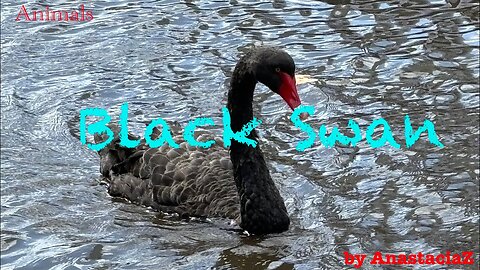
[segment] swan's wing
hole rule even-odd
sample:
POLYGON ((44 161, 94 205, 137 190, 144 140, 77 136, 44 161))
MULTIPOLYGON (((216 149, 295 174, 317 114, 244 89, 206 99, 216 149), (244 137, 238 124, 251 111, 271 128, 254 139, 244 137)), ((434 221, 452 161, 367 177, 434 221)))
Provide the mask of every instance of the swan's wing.
MULTIPOLYGON (((120 146, 117 139, 99 153, 101 158, 101 171, 109 183, 109 193, 113 196, 118 196, 126 198, 133 202, 151 206, 162 211, 175 212, 183 216, 218 216, 236 218, 239 213, 239 201, 232 173, 232 165, 228 152, 223 146, 223 141, 205 132, 196 132, 197 141, 215 140, 215 144, 207 149, 192 147, 186 144, 181 135, 174 136, 174 140, 179 144, 180 148, 172 148, 166 144, 159 148, 149 148, 144 142, 135 149, 127 149, 120 146)), ((153 138, 159 135, 161 131, 154 130, 153 138)), ((174 127, 172 132, 177 132, 174 127)))

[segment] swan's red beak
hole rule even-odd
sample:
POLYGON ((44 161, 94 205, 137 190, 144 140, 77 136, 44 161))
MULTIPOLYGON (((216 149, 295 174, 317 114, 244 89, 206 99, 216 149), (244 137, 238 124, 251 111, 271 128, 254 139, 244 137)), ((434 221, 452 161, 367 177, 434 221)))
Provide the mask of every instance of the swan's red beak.
POLYGON ((301 104, 301 102, 299 96, 297 92, 296 83, 295 77, 283 72, 280 72, 280 76, 282 83, 279 90, 279 94, 289 106, 292 110, 293 110, 301 104))

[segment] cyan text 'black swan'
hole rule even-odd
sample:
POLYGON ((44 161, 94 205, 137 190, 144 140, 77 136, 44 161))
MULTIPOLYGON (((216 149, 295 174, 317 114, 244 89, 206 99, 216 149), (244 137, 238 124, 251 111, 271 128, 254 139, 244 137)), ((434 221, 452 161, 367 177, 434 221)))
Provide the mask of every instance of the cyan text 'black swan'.
MULTIPOLYGON (((223 146, 223 142, 219 137, 213 146, 207 149, 191 147, 184 142, 176 149, 165 144, 159 148, 148 148, 143 141, 138 147, 131 149, 120 147, 118 137, 99 152, 101 159, 101 173, 109 183, 108 193, 114 196, 119 196, 140 204, 150 206, 161 211, 175 212, 183 216, 212 217, 222 217, 236 219, 242 229, 255 234, 276 233, 288 230, 290 221, 284 202, 269 173, 263 154, 258 144, 255 148, 232 140, 230 154, 223 146)), ((239 61, 234 70, 228 95, 228 102, 227 106, 231 116, 231 127, 234 132, 240 131, 253 117, 252 105, 254 90, 258 81, 280 95, 292 109, 300 105, 300 101, 295 84, 295 67, 293 59, 285 51, 270 47, 256 47, 245 54, 239 61)), ((257 140, 257 135, 254 129, 247 138, 257 140)), ((97 142, 105 140, 104 134, 94 138, 97 142)), ((183 141, 181 136, 174 136, 176 142, 183 141)), ((204 134, 196 139, 202 142, 204 134)))

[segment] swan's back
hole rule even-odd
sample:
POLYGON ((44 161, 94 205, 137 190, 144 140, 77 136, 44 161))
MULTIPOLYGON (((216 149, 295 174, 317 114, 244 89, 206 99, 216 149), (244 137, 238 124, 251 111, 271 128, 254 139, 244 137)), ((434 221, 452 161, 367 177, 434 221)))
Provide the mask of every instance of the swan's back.
MULTIPOLYGON (((158 148, 149 148, 143 140, 139 146, 133 149, 124 148, 120 146, 118 136, 110 144, 99 152, 101 160, 100 169, 109 184, 108 191, 110 195, 125 198, 133 202, 149 206, 161 211, 174 212, 182 216, 192 216, 203 217, 210 216, 225 217, 234 219, 239 217, 239 202, 238 195, 233 178, 232 167, 228 151, 224 148, 222 138, 214 138, 215 144, 207 149, 193 147, 184 142, 180 143, 180 148, 172 148, 166 144, 158 148)), ((196 132, 197 141, 207 141, 207 134, 200 132, 196 132)), ((94 141, 104 141, 106 135, 97 136, 94 141)), ((183 141, 182 136, 178 135, 173 137, 176 142, 183 141)), ((152 137, 159 136, 159 131, 155 130, 152 137)), ((119 127, 111 127, 117 135, 119 127)), ((135 136, 129 135, 132 140, 135 136)))

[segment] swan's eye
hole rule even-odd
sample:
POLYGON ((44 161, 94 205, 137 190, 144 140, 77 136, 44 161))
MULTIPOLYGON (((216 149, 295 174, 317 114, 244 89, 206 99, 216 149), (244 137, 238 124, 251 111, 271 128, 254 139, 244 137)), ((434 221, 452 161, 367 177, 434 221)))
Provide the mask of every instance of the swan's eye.
POLYGON ((277 73, 281 71, 279 67, 275 68, 275 70, 277 73))

